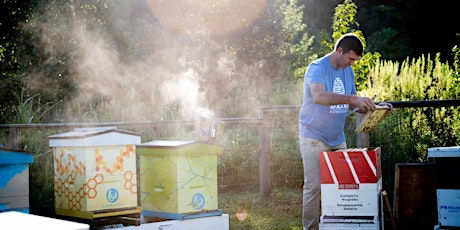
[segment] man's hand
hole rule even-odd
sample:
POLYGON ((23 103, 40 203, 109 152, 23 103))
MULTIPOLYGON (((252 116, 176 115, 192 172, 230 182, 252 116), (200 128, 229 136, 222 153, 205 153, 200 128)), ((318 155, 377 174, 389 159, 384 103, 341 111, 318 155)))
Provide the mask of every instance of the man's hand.
POLYGON ((365 113, 370 110, 374 110, 376 109, 376 105, 374 104, 373 99, 372 99, 368 97, 364 97, 356 96, 353 101, 352 106, 353 104, 354 108, 359 108, 358 111, 358 112, 363 113, 365 113))
POLYGON ((387 112, 386 114, 387 116, 391 114, 393 107, 394 106, 390 103, 384 102, 382 102, 377 105, 382 106, 388 106, 390 108, 387 112))

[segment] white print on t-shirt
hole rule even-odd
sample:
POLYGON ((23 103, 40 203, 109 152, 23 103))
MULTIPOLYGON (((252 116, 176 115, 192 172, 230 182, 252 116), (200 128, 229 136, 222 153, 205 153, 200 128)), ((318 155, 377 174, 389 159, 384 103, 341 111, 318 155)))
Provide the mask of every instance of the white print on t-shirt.
MULTIPOLYGON (((334 93, 343 94, 345 93, 345 88, 343 83, 341 79, 340 78, 336 78, 334 81, 333 86, 333 91, 334 93)), ((331 104, 329 113, 346 113, 348 109, 348 104, 340 104, 338 105, 332 105, 331 104)))

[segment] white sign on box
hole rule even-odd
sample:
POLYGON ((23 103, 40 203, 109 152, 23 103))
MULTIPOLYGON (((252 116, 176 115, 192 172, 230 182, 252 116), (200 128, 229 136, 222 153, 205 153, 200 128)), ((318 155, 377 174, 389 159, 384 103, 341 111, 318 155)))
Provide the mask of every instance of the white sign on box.
POLYGON ((382 186, 380 159, 380 147, 372 149, 345 149, 332 152, 324 152, 320 153, 321 180, 321 200, 322 216, 379 216, 379 197, 382 186))
POLYGON ((460 189, 437 189, 437 197, 438 217, 438 221, 441 226, 452 227, 460 227, 460 189))

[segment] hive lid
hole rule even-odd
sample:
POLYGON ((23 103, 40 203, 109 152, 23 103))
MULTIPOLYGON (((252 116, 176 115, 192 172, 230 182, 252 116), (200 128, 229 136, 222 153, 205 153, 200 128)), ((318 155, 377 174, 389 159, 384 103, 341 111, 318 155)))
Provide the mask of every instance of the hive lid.
POLYGON ((141 139, 139 134, 130 131, 120 130, 112 126, 107 127, 81 128, 76 128, 72 131, 64 133, 49 136, 49 143, 50 147, 65 146, 99 146, 116 145, 135 144, 139 144, 141 139))
POLYGON ((189 140, 154 140, 152 141, 140 144, 140 146, 153 147, 177 147, 186 145, 191 144, 196 142, 197 141, 189 140))
POLYGON ((15 226, 11 229, 58 229, 77 230, 81 230, 90 229, 90 226, 87 224, 59 219, 47 217, 15 211, 9 211, 5 212, 0 212, 0 223, 2 223, 2 228, 10 229, 10 226, 15 226))
POLYGON ((147 142, 137 145, 136 145, 138 149, 147 149, 151 148, 160 149, 189 149, 187 150, 195 149, 196 152, 198 150, 194 148, 202 149, 200 151, 206 148, 206 152, 215 152, 217 153, 222 151, 222 147, 218 145, 208 143, 203 141, 197 140, 152 140, 154 141, 147 142))
POLYGON ((109 127, 101 127, 81 128, 76 128, 72 131, 64 133, 57 134, 49 136, 49 138, 53 139, 72 138, 84 138, 88 137, 102 134, 110 132, 111 132, 132 133, 128 131, 118 130, 117 127, 111 126, 107 126, 109 127))
POLYGON ((0 150, 0 165, 7 164, 20 164, 33 163, 34 158, 32 153, 17 150, 1 149, 0 150))
POLYGON ((460 157, 460 146, 453 146, 449 147, 438 147, 428 148, 428 157, 460 157))

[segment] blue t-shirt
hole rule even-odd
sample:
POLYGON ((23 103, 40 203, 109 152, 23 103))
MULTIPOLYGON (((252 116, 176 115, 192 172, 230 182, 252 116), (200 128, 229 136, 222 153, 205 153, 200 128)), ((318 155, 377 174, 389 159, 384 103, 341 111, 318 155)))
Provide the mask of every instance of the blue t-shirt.
POLYGON ((299 117, 299 135, 306 138, 310 138, 319 140, 330 146, 335 146, 345 141, 344 128, 349 105, 346 104, 327 106, 314 103, 310 90, 310 85, 314 83, 320 83, 325 85, 326 91, 341 94, 356 94, 356 87, 354 81, 354 74, 351 67, 335 69, 329 59, 327 55, 312 62, 307 69, 304 76, 304 90, 303 103, 300 110, 299 117))

